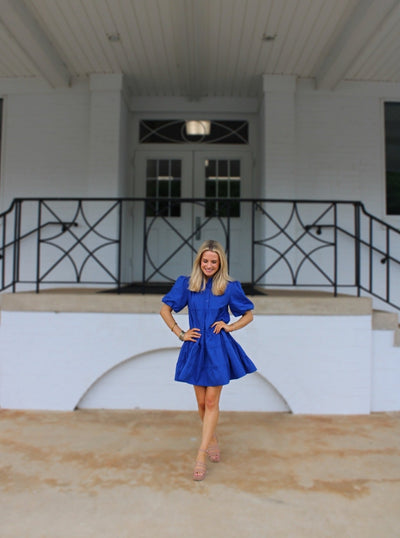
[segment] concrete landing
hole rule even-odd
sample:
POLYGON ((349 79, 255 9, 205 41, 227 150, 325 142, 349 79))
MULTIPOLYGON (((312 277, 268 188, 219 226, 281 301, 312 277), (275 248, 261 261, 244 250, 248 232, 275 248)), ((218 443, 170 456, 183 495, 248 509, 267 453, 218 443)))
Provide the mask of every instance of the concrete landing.
POLYGON ((0 534, 2 538, 85 538, 98 537, 111 538, 242 537, 300 538, 305 537, 394 538, 400 536, 400 413, 350 417, 302 416, 278 413, 221 413, 219 433, 222 453, 222 463, 210 465, 205 482, 197 483, 190 479, 200 431, 199 422, 196 412, 131 411, 25 412, 0 410, 0 534))
MULTIPOLYGON (((95 293, 99 290, 87 289, 78 290, 74 289, 55 289, 37 293, 31 292, 9 293, 0 294, 0 310, 7 311, 54 312, 94 312, 117 313, 159 313, 162 295, 143 294, 131 294, 95 293)), ((330 294, 319 292, 288 292, 277 290, 267 290, 269 295, 259 295, 250 297, 255 306, 255 314, 266 315, 371 315, 372 309, 372 300, 367 297, 341 296, 335 297, 330 294)))

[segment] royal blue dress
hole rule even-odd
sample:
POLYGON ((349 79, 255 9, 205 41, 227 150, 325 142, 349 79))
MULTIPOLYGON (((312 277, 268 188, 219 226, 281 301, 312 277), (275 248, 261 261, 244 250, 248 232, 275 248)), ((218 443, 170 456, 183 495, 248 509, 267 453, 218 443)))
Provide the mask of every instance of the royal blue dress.
POLYGON ((171 307, 173 311, 178 312, 188 305, 190 328, 199 328, 202 336, 194 342, 185 341, 181 348, 176 367, 175 380, 199 386, 218 386, 228 384, 231 379, 237 379, 249 373, 256 371, 256 367, 233 337, 222 329, 219 334, 215 334, 212 325, 217 321, 223 321, 229 324, 230 318, 228 307, 234 316, 242 316, 246 311, 254 309, 254 305, 245 295, 238 281, 228 282, 225 293, 219 297, 212 294, 212 278, 208 281, 205 290, 200 292, 192 292, 188 289, 189 277, 179 276, 172 289, 163 297, 162 301, 171 307))

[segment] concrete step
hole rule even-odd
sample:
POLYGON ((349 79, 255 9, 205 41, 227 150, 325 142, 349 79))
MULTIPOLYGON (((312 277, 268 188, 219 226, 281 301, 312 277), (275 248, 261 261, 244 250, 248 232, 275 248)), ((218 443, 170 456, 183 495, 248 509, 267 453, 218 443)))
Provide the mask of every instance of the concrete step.
POLYGON ((400 347, 400 327, 399 323, 398 314, 394 312, 390 312, 379 310, 373 310, 372 315, 372 326, 373 330, 381 330, 393 331, 394 335, 393 344, 396 347, 400 347))
MULTIPOLYGON (((89 289, 78 290, 74 289, 54 289, 38 293, 30 292, 6 293, 0 295, 0 310, 7 311, 78 312, 156 313, 160 310, 162 295, 142 294, 131 294, 99 293, 99 290, 89 289)), ((267 294, 249 295, 255 306, 255 314, 270 315, 314 315, 343 316, 372 315, 372 300, 367 297, 341 296, 336 297, 325 293, 272 291, 268 290, 267 294)))
POLYGON ((400 324, 396 329, 394 335, 394 346, 396 347, 400 347, 400 324))
POLYGON ((379 310, 373 310, 372 315, 372 326, 374 330, 396 330, 399 326, 398 314, 394 312, 391 312, 379 310))

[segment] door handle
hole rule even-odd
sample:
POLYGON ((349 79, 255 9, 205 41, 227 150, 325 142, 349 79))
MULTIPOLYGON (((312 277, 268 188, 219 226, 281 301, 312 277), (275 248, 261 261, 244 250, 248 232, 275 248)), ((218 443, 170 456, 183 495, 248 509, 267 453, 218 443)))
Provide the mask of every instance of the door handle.
POLYGON ((196 231, 195 238, 196 240, 200 240, 201 238, 201 227, 200 229, 201 223, 201 217, 196 217, 195 220, 195 227, 196 231))

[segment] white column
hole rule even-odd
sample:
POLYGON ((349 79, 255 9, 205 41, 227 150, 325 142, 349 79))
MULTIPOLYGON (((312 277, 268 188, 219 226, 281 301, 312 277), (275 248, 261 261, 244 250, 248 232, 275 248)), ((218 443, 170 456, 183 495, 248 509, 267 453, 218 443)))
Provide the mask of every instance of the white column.
POLYGON ((127 158, 126 153, 126 145, 127 135, 126 131, 127 121, 127 109, 124 92, 124 81, 122 73, 111 75, 90 75, 90 107, 89 120, 88 195, 92 197, 113 197, 121 195, 125 179, 127 158))
POLYGON ((262 123, 262 145, 261 150, 262 176, 260 196, 266 198, 295 198, 295 136, 296 132, 295 117, 295 104, 296 76, 264 75, 263 80, 263 89, 264 93, 262 123))

